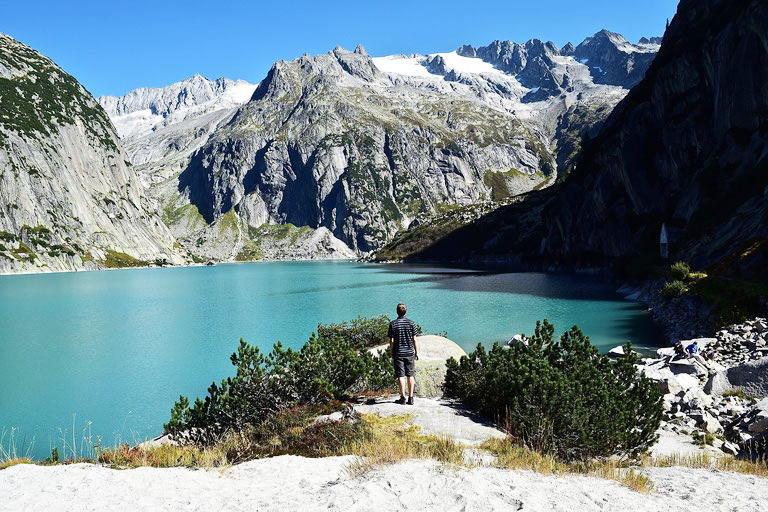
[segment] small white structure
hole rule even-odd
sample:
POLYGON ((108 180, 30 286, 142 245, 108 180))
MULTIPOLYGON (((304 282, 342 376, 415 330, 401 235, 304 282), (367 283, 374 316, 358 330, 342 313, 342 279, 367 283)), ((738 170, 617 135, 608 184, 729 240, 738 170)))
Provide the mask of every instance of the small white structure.
POLYGON ((669 252, 668 235, 667 230, 665 222, 661 227, 660 240, 660 255, 663 260, 667 260, 669 257, 669 252))

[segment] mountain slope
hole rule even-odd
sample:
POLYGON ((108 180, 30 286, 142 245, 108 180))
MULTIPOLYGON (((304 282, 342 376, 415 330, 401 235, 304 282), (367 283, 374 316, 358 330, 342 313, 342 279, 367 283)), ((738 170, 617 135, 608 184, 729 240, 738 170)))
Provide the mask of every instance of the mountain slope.
POLYGON ((573 171, 562 185, 524 198, 519 203, 498 209, 473 223, 459 224, 438 242, 416 243, 412 234, 409 249, 402 250, 402 239, 386 249, 390 257, 502 259, 532 263, 562 262, 571 265, 604 265, 622 255, 658 255, 659 232, 664 222, 670 227, 672 258, 688 259, 700 267, 738 251, 738 261, 755 257, 743 244, 768 238, 768 8, 762 1, 683 0, 665 36, 661 49, 642 80, 615 109, 597 136, 586 143, 573 171))
MULTIPOLYGON (((518 70, 497 65, 508 56, 501 50, 496 61, 481 48, 464 47, 448 53, 370 58, 360 46, 354 53, 338 48, 328 54, 276 63, 248 102, 237 109, 224 109, 190 121, 172 122, 140 137, 128 133, 122 138, 143 179, 152 185, 150 193, 164 205, 165 220, 185 247, 204 258, 248 257, 247 245, 265 241, 251 239, 250 233, 264 224, 291 224, 326 230, 329 236, 360 252, 375 249, 412 223, 458 206, 505 198, 553 183, 559 170, 568 169, 586 131, 595 131, 626 92, 620 84, 596 83, 590 68, 550 44, 534 40, 519 46, 525 50, 527 65, 518 70), (557 88, 547 86, 555 79, 557 88)), ((632 55, 647 55, 653 44, 635 45, 632 55)), ((498 43, 511 52, 514 43, 498 43)), ((109 100, 110 105, 130 101, 109 100)), ((121 126, 114 107, 113 119, 121 126)))
POLYGON ((561 193, 564 203, 551 210, 545 250, 556 257, 578 257, 590 254, 613 257, 630 252, 656 251, 662 222, 673 229, 672 250, 677 256, 709 264, 751 237, 767 237, 768 154, 768 4, 756 1, 682 1, 657 58, 640 84, 632 90, 611 116, 598 137, 586 146, 575 171, 561 193))
POLYGON ((142 261, 166 260, 179 263, 183 261, 172 236, 144 194, 138 179, 120 146, 120 142, 106 114, 86 90, 73 78, 44 56, 8 36, 0 34, 0 272, 67 270, 96 267, 100 263, 114 266, 138 264, 142 261))

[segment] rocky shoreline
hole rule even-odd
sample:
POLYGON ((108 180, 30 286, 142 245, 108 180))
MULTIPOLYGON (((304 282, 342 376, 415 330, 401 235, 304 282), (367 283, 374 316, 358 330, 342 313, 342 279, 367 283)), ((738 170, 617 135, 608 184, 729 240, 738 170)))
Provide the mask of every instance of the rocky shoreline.
POLYGON ((710 358, 685 358, 675 361, 673 347, 657 350, 658 358, 644 358, 638 368, 647 376, 656 380, 664 396, 664 419, 660 429, 677 434, 691 437, 691 442, 709 445, 726 453, 753 458, 766 456, 768 441, 768 321, 763 317, 740 324, 735 324, 720 330, 711 338, 680 340, 684 347, 695 341, 710 358))
POLYGON ((665 280, 660 278, 639 283, 626 283, 620 286, 617 290, 625 299, 640 302, 646 305, 654 323, 660 327, 666 339, 671 345, 675 341, 703 337, 715 330, 710 308, 694 295, 689 294, 669 300, 661 296, 660 291, 665 280))

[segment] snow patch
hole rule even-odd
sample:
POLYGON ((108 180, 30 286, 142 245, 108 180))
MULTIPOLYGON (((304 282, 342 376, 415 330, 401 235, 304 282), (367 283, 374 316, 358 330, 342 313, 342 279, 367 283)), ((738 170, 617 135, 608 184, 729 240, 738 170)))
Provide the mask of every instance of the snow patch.
POLYGON ((466 73, 476 73, 474 74, 489 73, 505 75, 502 71, 496 69, 493 65, 478 58, 460 56, 455 51, 447 53, 440 53, 432 54, 428 57, 441 56, 447 67, 457 72, 466 73))
POLYGON ((454 51, 452 52, 431 54, 425 57, 418 55, 407 56, 403 55, 395 55, 371 58, 378 69, 384 72, 393 73, 408 76, 428 78, 441 78, 440 76, 429 72, 426 66, 427 61, 438 56, 443 58, 446 68, 461 73, 483 74, 487 73, 504 75, 504 73, 481 59, 461 56, 454 51))
POLYGON ((431 78, 436 78, 436 76, 430 73, 424 65, 425 58, 421 56, 390 55, 392 56, 378 57, 372 58, 374 65, 383 72, 392 73, 408 76, 431 78))

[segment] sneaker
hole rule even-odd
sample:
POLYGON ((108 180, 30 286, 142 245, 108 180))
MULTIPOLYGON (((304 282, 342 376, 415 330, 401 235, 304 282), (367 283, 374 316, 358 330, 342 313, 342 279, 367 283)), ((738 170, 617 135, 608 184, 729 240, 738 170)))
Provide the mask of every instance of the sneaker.
POLYGON ((404 405, 406 402, 406 400, 404 396, 402 396, 397 400, 394 402, 401 405, 404 405))
POLYGON ((409 405, 414 405, 414 400, 412 396, 410 396, 409 398, 408 396, 407 403, 409 405))

